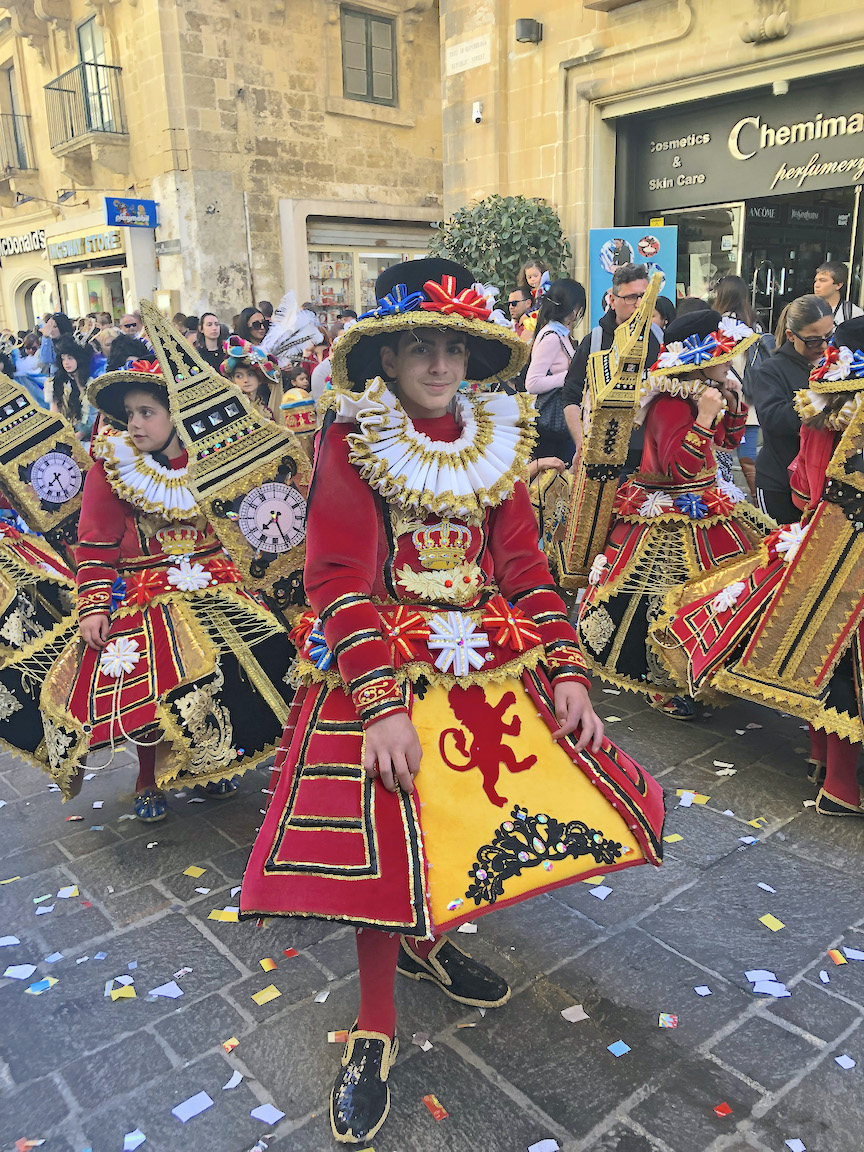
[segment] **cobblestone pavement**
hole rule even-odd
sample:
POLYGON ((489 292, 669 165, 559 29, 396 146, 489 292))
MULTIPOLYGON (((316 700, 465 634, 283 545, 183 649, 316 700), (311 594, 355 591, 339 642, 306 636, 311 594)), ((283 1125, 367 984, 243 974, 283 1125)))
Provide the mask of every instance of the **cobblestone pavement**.
MULTIPOLYGON (((520 1152, 546 1138, 570 1152, 691 1152, 752 1149, 858 1152, 864 1143, 864 962, 833 963, 828 948, 864 948, 864 823, 820 819, 806 803, 816 795, 805 774, 806 737, 797 720, 738 703, 699 724, 679 724, 653 713, 633 696, 593 692, 611 734, 670 790, 666 863, 609 876, 610 895, 602 901, 583 883, 479 920, 477 933, 458 942, 508 976, 515 992, 509 1005, 484 1017, 448 1002, 428 984, 399 984, 401 1055, 392 1075, 393 1111, 375 1146, 378 1152, 520 1152), (767 968, 792 991, 785 999, 755 994, 744 973, 767 968), (450 1115, 437 1123, 420 1101, 428 1092, 436 1095, 450 1115), (692 807, 675 807, 679 787, 700 793, 692 807), (569 1023, 560 1012, 579 1003, 589 1018, 569 1023), (659 1013, 678 1015, 677 1028, 659 1028, 659 1013), (412 1045, 412 1033, 428 1033, 431 1051, 412 1045), (621 1039, 631 1049, 617 1058, 606 1049, 621 1039), (774 932, 759 920, 768 913, 784 925, 774 932), (835 1062, 844 1054, 857 1063, 847 1071, 835 1062)), ((209 919, 210 911, 232 906, 260 813, 265 772, 247 774, 238 797, 226 802, 173 799, 168 821, 150 829, 122 816, 129 812, 133 767, 125 754, 88 781, 80 798, 62 807, 42 775, 8 756, 0 757, 0 881, 0 935, 21 939, 0 949, 3 967, 34 964, 37 970, 25 979, 0 978, 0 1150, 13 1149, 17 1140, 43 1139, 42 1152, 119 1152, 135 1128, 146 1136, 143 1152, 244 1152, 271 1131, 273 1152, 333 1149, 323 1106, 341 1049, 327 1042, 327 1031, 349 1027, 357 995, 352 932, 324 922, 272 921, 264 928, 209 919), (214 1105, 184 1125, 170 1109, 201 1091, 214 1105), (136 998, 107 998, 106 980, 126 973, 133 977, 136 998), (286 1114, 273 1128, 249 1115, 263 1102, 286 1114), (174 978, 184 994, 177 1000, 147 994, 174 978), (252 996, 272 984, 281 995, 259 1006, 252 996), (42 994, 28 994, 28 986, 50 976, 58 981, 42 994), (222 1090, 236 1068, 244 1075, 238 1087, 222 1090), (240 1042, 229 1055, 221 1044, 232 1036, 240 1042), (277 962, 271 973, 259 966, 269 956, 277 962), (55 895, 73 884, 79 894, 55 895)))

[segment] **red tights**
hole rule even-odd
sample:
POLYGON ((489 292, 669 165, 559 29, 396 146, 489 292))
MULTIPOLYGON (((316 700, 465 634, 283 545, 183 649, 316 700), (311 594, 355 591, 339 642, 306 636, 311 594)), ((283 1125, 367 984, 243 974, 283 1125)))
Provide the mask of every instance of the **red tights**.
MULTIPOLYGON (((400 940, 400 935, 369 928, 361 929, 357 928, 356 933, 360 986, 360 1007, 358 1015, 358 1028, 365 1031, 374 1031, 392 1037, 395 1031, 396 1015, 394 996, 394 987, 400 940)), ((405 939, 420 958, 426 957, 437 941, 405 939)))
POLYGON ((143 744, 137 747, 139 766, 139 772, 135 790, 140 791, 147 788, 155 788, 156 744, 150 745, 143 744))

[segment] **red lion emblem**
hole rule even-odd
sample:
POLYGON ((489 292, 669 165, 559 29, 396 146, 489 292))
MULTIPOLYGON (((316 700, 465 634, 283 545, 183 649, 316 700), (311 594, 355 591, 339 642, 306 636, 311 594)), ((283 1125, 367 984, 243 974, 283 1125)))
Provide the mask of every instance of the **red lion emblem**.
POLYGON ((453 770, 463 772, 478 767, 483 778, 483 789, 492 804, 502 808, 508 801, 496 791, 501 764, 511 772, 522 772, 532 767, 538 759, 533 754, 518 762, 512 748, 503 742, 504 735, 517 736, 521 731, 521 719, 515 715, 509 722, 504 720, 504 713, 517 702, 514 692, 505 692, 497 706, 489 704, 481 687, 475 684, 464 688, 457 685, 448 692, 448 701, 454 714, 461 724, 473 734, 470 749, 466 744, 465 732, 458 728, 445 729, 438 740, 441 759, 453 770), (461 764, 453 762, 446 753, 446 738, 452 734, 457 752, 467 760, 461 764))

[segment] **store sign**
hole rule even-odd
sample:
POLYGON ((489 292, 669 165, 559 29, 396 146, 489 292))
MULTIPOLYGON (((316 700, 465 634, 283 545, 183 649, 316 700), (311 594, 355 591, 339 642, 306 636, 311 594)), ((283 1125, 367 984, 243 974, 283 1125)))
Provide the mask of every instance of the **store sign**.
POLYGON ((146 200, 105 197, 106 223, 111 226, 154 228, 158 226, 156 201, 146 200))
POLYGON ((456 75, 480 66, 488 65, 491 61, 491 35, 487 33, 459 43, 447 46, 445 54, 445 67, 447 76, 456 75))
POLYGON ((48 250, 49 260, 54 264, 71 262, 75 261, 80 262, 125 252, 123 236, 118 227, 106 230, 93 232, 87 231, 53 239, 48 242, 48 250))
POLYGON ((631 152, 626 170, 619 175, 633 181, 630 190, 634 210, 646 212, 855 185, 864 179, 864 104, 861 72, 845 75, 841 83, 808 87, 794 84, 787 95, 778 97, 761 88, 730 102, 712 105, 707 100, 674 113, 642 115, 627 119, 631 152))
POLYGON ((0 257, 4 257, 35 252, 45 249, 46 245, 46 236, 44 230, 40 229, 0 238, 0 257))

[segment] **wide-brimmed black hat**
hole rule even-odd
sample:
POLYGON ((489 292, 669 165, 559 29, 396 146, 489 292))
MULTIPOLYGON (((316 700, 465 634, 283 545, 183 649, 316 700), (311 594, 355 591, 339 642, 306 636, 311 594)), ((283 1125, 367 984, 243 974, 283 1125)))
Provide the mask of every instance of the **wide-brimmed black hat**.
POLYGON ((469 353, 465 379, 480 384, 517 376, 527 358, 528 348, 512 329, 489 321, 490 308, 485 298, 473 288, 475 278, 468 268, 449 260, 434 258, 407 261, 389 268, 380 274, 375 285, 376 305, 338 338, 331 354, 332 386, 341 391, 362 390, 368 381, 382 375, 380 352, 389 335, 418 328, 454 329, 465 336, 469 353))
POLYGON ((152 360, 129 360, 123 369, 98 376, 90 384, 87 391, 89 401, 116 425, 125 428, 127 423, 127 417, 124 400, 130 390, 140 390, 153 394, 166 409, 170 409, 168 390, 158 361, 154 356, 152 360))
POLYGON ((864 316, 856 316, 837 326, 825 353, 810 375, 810 388, 815 392, 824 394, 846 391, 855 392, 864 390, 864 316))
POLYGON ((657 360, 650 370, 651 375, 678 375, 701 370, 708 366, 726 363, 757 341, 761 335, 733 316, 723 316, 714 309, 702 309, 673 318, 664 331, 664 343, 657 360))

